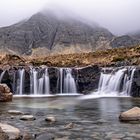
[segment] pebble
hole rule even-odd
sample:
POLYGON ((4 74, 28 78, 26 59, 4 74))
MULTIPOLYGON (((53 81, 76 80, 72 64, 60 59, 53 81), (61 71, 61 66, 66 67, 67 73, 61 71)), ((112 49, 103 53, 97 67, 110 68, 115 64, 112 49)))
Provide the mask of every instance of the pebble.
POLYGON ((24 113, 20 111, 16 110, 9 110, 8 113, 14 115, 23 115, 24 113))
POLYGON ((45 119, 45 121, 52 122, 56 122, 56 118, 53 116, 47 116, 45 119))
POLYGON ((33 115, 24 115, 20 117, 20 120, 28 121, 32 121, 36 119, 33 115))

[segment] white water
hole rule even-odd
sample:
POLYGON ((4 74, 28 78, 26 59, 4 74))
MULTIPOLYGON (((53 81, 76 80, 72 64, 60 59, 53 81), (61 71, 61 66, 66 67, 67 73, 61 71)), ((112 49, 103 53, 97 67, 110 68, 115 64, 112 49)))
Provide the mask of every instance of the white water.
MULTIPOLYGON (((38 94, 38 80, 37 75, 38 77, 38 73, 34 68, 33 70, 33 79, 32 77, 33 81, 33 94, 36 95, 38 94)), ((32 81, 31 80, 31 82, 32 82, 32 81)))
POLYGON ((45 94, 45 95, 50 93, 50 81, 48 73, 48 69, 46 67, 45 73, 42 74, 42 77, 38 78, 39 72, 37 70, 33 69, 31 69, 30 80, 30 90, 31 94, 36 95, 41 95, 45 94))
MULTIPOLYGON (((36 96, 41 95, 49 95, 50 93, 50 80, 47 67, 43 72, 43 69, 39 69, 31 68, 30 71, 30 93, 28 94, 36 96)), ((68 68, 62 69, 64 68, 60 68, 59 73, 59 84, 57 84, 61 87, 59 87, 60 93, 64 95, 64 94, 68 94, 68 93, 72 95, 73 93, 77 93, 77 91, 75 81, 72 75, 72 70, 68 68)), ((22 69, 20 70, 19 71, 19 78, 17 88, 17 92, 15 92, 19 95, 26 95, 26 93, 24 93, 24 83, 26 79, 25 78, 25 71, 26 70, 22 69)))
POLYGON ((61 68, 59 69, 60 77, 60 93, 63 93, 63 68, 61 68))
POLYGON ((45 94, 50 94, 50 80, 48 72, 48 69, 46 69, 45 74, 45 94))
POLYGON ((24 81, 25 77, 24 79, 25 75, 25 71, 26 70, 22 69, 20 70, 19 71, 20 80, 19 87, 19 95, 22 95, 24 91, 24 81))
POLYGON ((64 93, 77 93, 76 84, 74 79, 72 75, 72 70, 68 68, 66 70, 65 68, 66 74, 64 80, 64 93))
POLYGON ((103 97, 108 97, 121 96, 125 97, 126 96, 130 96, 132 84, 134 74, 135 70, 135 68, 131 67, 127 67, 129 68, 125 68, 117 70, 114 69, 112 72, 108 73, 106 73, 106 69, 105 68, 103 72, 101 72, 101 73, 98 89, 98 91, 92 94, 99 96, 98 97, 100 96, 103 97))
POLYGON ((135 69, 134 67, 128 67, 121 69, 117 70, 115 69, 108 73, 107 72, 108 69, 103 69, 103 73, 102 71, 101 74, 100 78, 97 92, 93 92, 92 94, 83 96, 84 97, 80 97, 80 99, 89 99, 93 98, 110 97, 129 97, 131 95, 131 91, 132 85, 135 69))
POLYGON ((76 83, 74 77, 72 75, 72 69, 70 68, 60 68, 59 71, 59 77, 57 85, 58 91, 58 93, 65 95, 63 94, 71 94, 72 96, 73 93, 77 93, 76 83))

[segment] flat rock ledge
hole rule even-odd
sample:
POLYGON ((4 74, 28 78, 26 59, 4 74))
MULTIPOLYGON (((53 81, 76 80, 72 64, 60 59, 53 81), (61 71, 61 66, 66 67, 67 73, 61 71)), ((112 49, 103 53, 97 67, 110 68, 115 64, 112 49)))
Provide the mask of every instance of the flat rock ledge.
POLYGON ((7 102, 12 101, 13 94, 10 92, 10 88, 5 84, 0 84, 0 102, 7 102))
POLYGON ((0 128, 2 129, 3 135, 2 135, 4 139, 2 140, 18 140, 20 137, 20 130, 10 125, 6 124, 0 123, 0 128))
POLYGON ((140 108, 139 107, 135 107, 131 109, 122 113, 121 113, 119 117, 120 121, 140 121, 140 108))

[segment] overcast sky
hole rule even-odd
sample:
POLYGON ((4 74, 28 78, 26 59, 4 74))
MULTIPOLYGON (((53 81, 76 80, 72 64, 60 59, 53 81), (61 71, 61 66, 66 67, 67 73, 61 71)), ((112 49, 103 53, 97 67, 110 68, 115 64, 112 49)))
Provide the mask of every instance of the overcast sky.
POLYGON ((28 17, 41 10, 42 9, 46 8, 50 8, 56 10, 56 11, 61 8, 62 9, 67 11, 71 11, 76 14, 81 16, 86 19, 96 22, 100 25, 107 28, 112 32, 116 34, 124 34, 128 32, 137 31, 135 30, 140 30, 140 0, 0 0, 0 27, 10 25, 28 17))

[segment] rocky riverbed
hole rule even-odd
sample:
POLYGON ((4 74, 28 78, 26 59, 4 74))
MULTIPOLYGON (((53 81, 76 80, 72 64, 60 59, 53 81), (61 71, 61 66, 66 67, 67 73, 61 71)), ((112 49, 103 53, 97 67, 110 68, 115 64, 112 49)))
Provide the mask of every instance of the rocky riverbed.
POLYGON ((140 104, 140 99, 136 98, 100 98, 85 100, 80 100, 75 97, 65 97, 57 98, 52 98, 14 98, 13 102, 7 103, 0 103, 1 108, 0 109, 0 122, 3 123, 9 124, 19 129, 21 134, 21 139, 28 140, 87 140, 117 140, 136 140, 140 139, 140 122, 134 122, 128 123, 120 122, 118 116, 119 118, 120 113, 140 104), (17 110, 22 112, 26 115, 32 115, 36 119, 28 120, 22 120, 23 114, 12 114, 7 110, 17 110), (45 119, 49 116, 53 121, 45 119))

